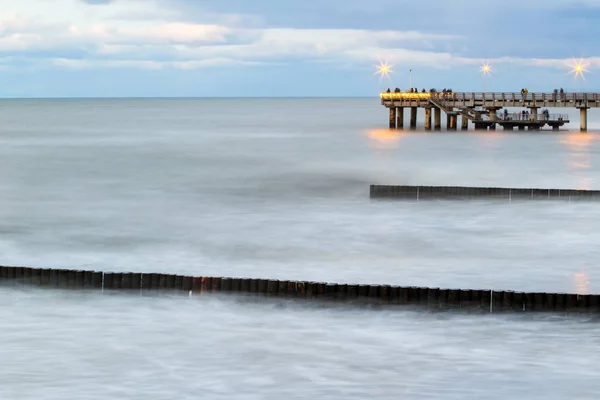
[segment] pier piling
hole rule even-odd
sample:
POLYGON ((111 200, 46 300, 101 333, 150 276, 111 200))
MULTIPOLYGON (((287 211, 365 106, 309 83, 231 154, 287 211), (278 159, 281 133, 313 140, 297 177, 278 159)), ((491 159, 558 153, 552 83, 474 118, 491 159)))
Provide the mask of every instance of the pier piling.
POLYGON ((432 110, 429 106, 428 108, 425 108, 425 130, 431 130, 432 118, 432 110))
POLYGON ((402 107, 397 107, 397 111, 396 125, 396 129, 403 129, 404 123, 404 108, 402 107))
POLYGON ((433 106, 434 114, 434 130, 441 130, 441 109, 438 107, 433 106))
POLYGON ((498 108, 496 107, 488 107, 489 115, 489 119, 493 122, 489 125, 489 129, 491 130, 495 130, 496 128, 495 120, 496 122, 497 120, 497 114, 498 108))
POLYGON ((411 129, 415 129, 417 124, 417 107, 411 107, 410 114, 410 127, 411 129))
POLYGON ((581 107, 580 110, 580 131, 582 132, 586 132, 587 130, 587 107, 581 107))
POLYGON ((449 129, 454 130, 458 129, 457 128, 457 115, 453 114, 449 115, 449 129))
POLYGON ((396 108, 393 107, 389 109, 389 128, 391 129, 395 129, 396 127, 396 108))
POLYGON ((468 130, 468 121, 469 123, 468 117, 467 117, 464 115, 463 114, 461 118, 462 124, 461 129, 464 130, 468 130))

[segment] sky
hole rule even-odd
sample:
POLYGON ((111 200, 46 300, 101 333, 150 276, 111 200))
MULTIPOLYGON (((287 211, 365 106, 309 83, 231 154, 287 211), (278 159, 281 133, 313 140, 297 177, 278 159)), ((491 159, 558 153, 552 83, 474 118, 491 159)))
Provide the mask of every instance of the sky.
POLYGON ((600 91, 600 47, 595 42, 600 33, 600 0, 515 0, 493 1, 469 0, 301 0, 0 0, 0 98, 57 97, 166 97, 375 96, 389 87, 437 89, 451 88, 455 91, 519 91, 525 87, 530 91, 550 91, 561 87, 571 91, 600 91), (584 80, 576 81, 570 72, 572 61, 580 59, 589 65, 584 80), (393 66, 389 79, 374 74, 381 60, 393 66), (491 74, 484 77, 479 68, 486 62, 492 66, 491 74))

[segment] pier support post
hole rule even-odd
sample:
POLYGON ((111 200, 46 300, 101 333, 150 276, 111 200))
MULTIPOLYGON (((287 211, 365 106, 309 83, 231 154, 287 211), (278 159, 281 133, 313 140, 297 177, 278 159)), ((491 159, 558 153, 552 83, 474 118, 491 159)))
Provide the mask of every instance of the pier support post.
POLYGON ((530 120, 533 121, 537 121, 537 117, 538 107, 530 107, 530 120))
POLYGON ((431 108, 425 108, 425 130, 431 130, 432 117, 431 114, 431 108))
POLYGON ((464 115, 462 115, 462 124, 461 129, 464 130, 468 130, 468 122, 469 122, 468 118, 464 115))
POLYGON ((441 109, 437 107, 434 107, 434 129, 437 130, 441 130, 441 109))
POLYGON ((417 107, 411 107, 410 116, 410 127, 411 129, 415 129, 416 128, 417 120, 417 107))
MULTIPOLYGON (((530 120, 533 121, 537 121, 538 119, 538 114, 537 116, 538 108, 539 107, 529 107, 530 113, 530 120)), ((529 132, 530 131, 536 131, 540 129, 541 128, 537 125, 532 125, 528 127, 529 132)))
POLYGON ((587 107, 581 107, 580 110, 580 131, 582 132, 586 132, 587 130, 587 107))
POLYGON ((452 130, 456 130, 457 128, 457 115, 450 115, 449 118, 449 124, 450 124, 449 128, 452 130))
POLYGON ((499 110, 495 107, 490 107, 489 109, 488 107, 490 121, 494 121, 489 127, 490 130, 494 130, 496 129, 496 125, 495 120, 496 122, 497 120, 497 110, 499 110))
POLYGON ((396 127, 396 108, 392 107, 390 107, 389 110, 389 128, 391 129, 395 129, 396 127))
POLYGON ((403 107, 399 107, 397 108, 396 129, 403 129, 404 121, 404 109, 403 107))
POLYGON ((451 129, 451 118, 450 114, 446 114, 446 129, 449 130, 451 129))

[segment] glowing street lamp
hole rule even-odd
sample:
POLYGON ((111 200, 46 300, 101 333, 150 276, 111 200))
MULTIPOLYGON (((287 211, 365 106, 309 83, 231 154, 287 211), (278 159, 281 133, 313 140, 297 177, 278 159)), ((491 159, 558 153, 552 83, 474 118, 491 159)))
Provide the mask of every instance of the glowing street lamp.
POLYGON ((578 93, 580 90, 580 81, 578 81, 579 76, 583 80, 585 80, 584 72, 588 72, 590 71, 586 68, 590 65, 581 59, 579 60, 573 60, 573 64, 571 66, 571 70, 568 74, 574 74, 574 78, 578 83, 578 93))
POLYGON ((486 63, 481 66, 480 70, 483 74, 484 82, 484 91, 487 92, 487 81, 486 76, 489 75, 490 75, 492 69, 491 65, 488 64, 490 63, 486 63))
POLYGON ((381 61, 379 65, 375 66, 377 69, 374 74, 379 74, 380 76, 380 82, 385 77, 390 78, 389 74, 395 72, 391 69, 393 65, 389 65, 387 61, 385 63, 381 61))

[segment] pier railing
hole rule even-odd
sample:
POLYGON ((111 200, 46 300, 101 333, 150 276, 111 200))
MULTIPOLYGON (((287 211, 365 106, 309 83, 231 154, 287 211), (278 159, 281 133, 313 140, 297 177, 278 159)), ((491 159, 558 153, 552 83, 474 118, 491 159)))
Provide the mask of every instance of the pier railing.
POLYGON ((382 92, 379 97, 383 100, 427 100, 433 98, 441 98, 447 101, 508 101, 512 102, 525 101, 529 102, 534 101, 569 102, 585 101, 588 102, 600 102, 600 93, 536 93, 530 93, 524 94, 516 92, 455 92, 451 93, 429 92, 420 92, 416 93, 404 92, 382 92))
POLYGON ((498 113, 496 119, 499 121, 554 121, 559 122, 561 121, 568 122, 569 118, 568 114, 546 114, 540 113, 533 115, 534 114, 511 113, 503 114, 505 113, 498 113))

